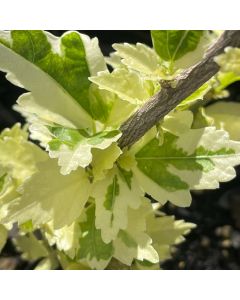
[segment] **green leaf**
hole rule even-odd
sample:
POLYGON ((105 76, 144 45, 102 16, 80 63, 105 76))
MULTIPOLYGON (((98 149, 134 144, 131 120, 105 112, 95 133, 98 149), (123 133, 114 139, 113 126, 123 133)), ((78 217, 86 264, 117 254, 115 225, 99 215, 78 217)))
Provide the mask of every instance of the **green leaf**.
POLYGON ((161 58, 169 63, 169 70, 170 74, 179 69, 187 68, 196 63, 203 57, 204 53, 212 42, 216 39, 216 35, 208 33, 210 32, 199 30, 152 30, 151 33, 153 45, 155 50, 161 58))
POLYGON ((7 241, 8 233, 7 229, 2 225, 0 223, 0 254, 2 250, 5 245, 6 241, 7 241))
POLYGON ((194 114, 194 119, 192 125, 192 129, 197 129, 210 126, 213 126, 214 121, 213 120, 211 117, 207 116, 206 112, 205 111, 204 107, 200 107, 194 114))
POLYGON ((119 166, 118 167, 119 174, 123 180, 127 185, 129 189, 131 189, 132 183, 132 179, 133 175, 132 171, 128 171, 124 169, 119 166))
POLYGON ((2 191, 4 186, 6 177, 6 172, 4 175, 3 173, 0 177, 0 193, 2 191))
POLYGON ((118 233, 122 229, 126 229, 128 221, 127 214, 128 207, 135 209, 139 207, 141 203, 141 197, 143 194, 136 182, 133 178, 125 180, 116 168, 112 169, 104 179, 96 183, 92 191, 92 195, 95 199, 96 207, 96 228, 101 229, 102 238, 105 243, 108 243, 115 239, 118 233))
POLYGON ((97 85, 93 84, 92 84, 89 90, 90 98, 90 104, 91 114, 95 120, 99 120, 100 121, 104 124, 106 124, 109 118, 109 116, 112 110, 114 103, 116 100, 113 94, 105 90, 100 90, 97 85))
POLYGON ((114 207, 114 203, 115 201, 117 196, 119 196, 119 188, 118 179, 116 175, 113 178, 113 179, 112 183, 108 186, 107 191, 105 195, 104 207, 108 210, 112 210, 113 205, 114 207))
POLYGON ((20 225, 19 228, 21 232, 21 233, 25 233, 26 234, 34 231, 33 225, 31 220, 28 221, 20 225))
POLYGON ((107 244, 102 240, 101 235, 101 231, 95 227, 95 206, 91 205, 86 211, 86 219, 80 222, 81 236, 79 241, 80 247, 78 256, 80 260, 82 259, 86 260, 89 265, 90 265, 92 269, 104 269, 108 264, 112 256, 113 252, 113 247, 111 242, 107 244))
POLYGON ((212 86, 210 83, 211 82, 208 82, 204 84, 192 94, 181 102, 178 106, 178 108, 182 109, 186 109, 187 108, 193 104, 197 102, 195 101, 203 100, 207 93, 211 90, 212 86))
POLYGON ((160 57, 165 60, 173 62, 173 61, 177 60, 186 54, 196 49, 198 45, 203 34, 203 30, 152 30, 151 33, 154 48, 160 57))
POLYGON ((54 113, 61 115, 79 127, 91 127, 91 113, 89 95, 88 91, 91 84, 87 77, 96 75, 98 71, 104 71, 106 67, 103 56, 98 46, 97 39, 92 39, 77 32, 67 32, 62 37, 58 38, 47 32, 26 30, 19 30, 8 32, 2 32, 2 38, 0 42, 0 68, 7 73, 7 78, 13 83, 30 91, 35 103, 44 108, 54 113), (8 47, 2 41, 8 42, 8 47))
POLYGON ((130 266, 133 262, 134 258, 140 261, 146 260, 153 263, 157 263, 159 260, 158 254, 152 245, 152 240, 146 232, 146 217, 151 209, 151 205, 148 200, 142 198, 142 205, 137 209, 128 209, 128 223, 126 229, 120 231, 117 238, 113 241, 114 249, 114 257, 124 264, 130 266))
POLYGON ((92 161, 93 157, 91 152, 93 148, 100 149, 103 151, 109 147, 120 138, 121 134, 119 130, 105 131, 100 132, 93 135, 89 135, 86 131, 73 129, 69 128, 59 127, 48 127, 52 135, 52 140, 48 144, 47 151, 49 151, 49 156, 52 158, 58 158, 58 163, 61 167, 61 172, 64 176, 68 174, 72 171, 80 167, 86 168, 92 161))
POLYGON ((240 103, 232 102, 227 102, 219 101, 205 108, 206 115, 212 119, 213 123, 216 128, 226 130, 229 134, 231 139, 233 140, 240 141, 240 103))
POLYGON ((17 222, 21 224, 31 220, 35 228, 52 220, 54 229, 58 229, 71 224, 79 217, 88 199, 90 191, 90 184, 86 172, 81 168, 67 176, 61 175, 59 172, 59 168, 55 160, 49 159, 38 165, 38 171, 27 181, 23 185, 19 191, 20 191, 22 195, 20 199, 17 199, 10 205, 7 217, 4 220, 4 222, 17 222))
MULTIPOLYGON (((163 204, 168 200, 179 206, 189 206, 191 202, 190 189, 206 189, 217 188, 220 182, 224 182, 232 179, 235 175, 235 171, 233 167, 240 163, 240 143, 229 140, 228 133, 222 130, 217 130, 213 127, 207 127, 198 129, 189 129, 181 133, 177 136, 169 132, 165 132, 163 145, 159 145, 158 139, 152 133, 149 139, 145 138, 146 142, 142 142, 135 146, 135 158, 137 162, 137 167, 134 167, 133 172, 142 188, 154 198, 163 204)), ((176 117, 176 129, 179 123, 176 117)))

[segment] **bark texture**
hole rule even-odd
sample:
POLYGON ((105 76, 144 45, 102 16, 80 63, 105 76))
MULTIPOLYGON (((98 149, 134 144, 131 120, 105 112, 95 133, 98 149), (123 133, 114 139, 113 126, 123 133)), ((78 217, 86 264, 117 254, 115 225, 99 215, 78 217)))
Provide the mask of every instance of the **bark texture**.
POLYGON ((120 148, 129 147, 141 138, 145 133, 162 119, 166 115, 172 110, 183 100, 189 96, 219 71, 219 65, 214 61, 214 57, 224 52, 224 50, 227 46, 240 47, 240 30, 230 30, 224 32, 214 44, 210 47, 201 61, 182 72, 176 79, 174 87, 168 82, 166 80, 161 86, 161 90, 152 97, 121 126, 122 136, 119 142, 120 148))

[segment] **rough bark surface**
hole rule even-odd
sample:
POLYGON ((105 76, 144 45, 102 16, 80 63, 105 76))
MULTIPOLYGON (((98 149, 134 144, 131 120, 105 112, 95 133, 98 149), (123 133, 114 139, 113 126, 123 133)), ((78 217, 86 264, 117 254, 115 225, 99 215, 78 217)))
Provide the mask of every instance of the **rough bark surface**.
POLYGON ((166 115, 172 110, 183 100, 189 96, 219 71, 219 67, 214 60, 214 57, 222 53, 227 46, 240 47, 240 30, 230 30, 224 32, 219 38, 208 50, 202 60, 193 66, 183 71, 176 79, 174 87, 167 81, 163 83, 159 92, 151 98, 121 126, 122 136, 119 142, 119 146, 122 148, 130 146, 141 138, 145 133, 162 119, 166 115))

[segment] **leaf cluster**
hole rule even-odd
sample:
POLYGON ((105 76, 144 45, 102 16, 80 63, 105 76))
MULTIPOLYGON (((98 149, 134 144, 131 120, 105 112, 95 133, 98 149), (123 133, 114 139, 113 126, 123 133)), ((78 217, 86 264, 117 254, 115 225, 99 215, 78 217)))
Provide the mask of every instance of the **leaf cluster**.
POLYGON ((19 123, 0 134, 0 250, 4 247, 9 231, 17 223, 18 233, 13 240, 25 260, 40 260, 36 269, 54 269, 60 266, 65 269, 158 269, 161 262, 170 257, 171 247, 181 242, 195 225, 163 214, 160 208, 168 201, 177 206, 185 207, 191 204, 191 190, 217 188, 219 183, 231 180, 235 175, 234 167, 240 163, 239 104, 223 100, 227 93, 227 85, 240 79, 238 64, 240 52, 238 48, 227 48, 226 52, 215 58, 221 68, 217 74, 182 102, 162 120, 129 149, 121 149, 118 144, 121 134, 121 124, 161 89, 161 82, 174 80, 180 72, 202 59, 206 50, 218 37, 218 32, 186 30, 163 31, 159 30, 151 32, 153 48, 137 42, 136 46, 126 43, 112 45, 115 51, 105 58, 98 45, 98 40, 73 31, 68 32, 58 38, 45 31, 0 31, 0 67, 10 82, 27 90, 17 100, 13 108, 25 118, 26 124, 22 129, 19 123), (113 67, 111 72, 107 65, 113 67))

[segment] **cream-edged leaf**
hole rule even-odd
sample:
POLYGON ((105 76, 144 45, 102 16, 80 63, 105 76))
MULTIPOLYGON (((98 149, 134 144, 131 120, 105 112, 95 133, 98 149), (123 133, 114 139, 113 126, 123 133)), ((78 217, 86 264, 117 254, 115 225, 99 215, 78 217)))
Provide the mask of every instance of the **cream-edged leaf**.
POLYGON ((188 234, 191 230, 197 226, 191 223, 187 223, 182 220, 175 220, 174 216, 158 216, 153 212, 148 215, 147 220, 147 231, 152 239, 154 248, 156 249, 159 255, 159 260, 161 262, 171 257, 170 250, 172 246, 177 244, 185 240, 184 236, 188 234))
POLYGON ((18 251, 22 253, 21 255, 23 259, 31 261, 39 259, 48 256, 48 251, 44 244, 42 240, 37 239, 35 235, 31 233, 24 236, 25 235, 20 235, 15 238, 14 239, 14 243, 18 251))
POLYGON ((240 103, 234 102, 227 102, 219 101, 207 107, 206 106, 205 111, 207 116, 211 118, 212 118, 214 125, 216 128, 226 130, 229 134, 231 139, 234 140, 239 141, 240 139, 240 103))
POLYGON ((104 89, 100 89, 97 85, 93 84, 90 89, 91 99, 90 97, 91 102, 90 103, 92 115, 94 119, 98 120, 104 124, 105 128, 108 127, 119 128, 119 127, 137 108, 135 104, 130 103, 123 100, 115 93, 104 89))
POLYGON ((100 89, 104 89, 114 93, 118 95, 121 99, 135 105, 140 105, 144 101, 151 97, 154 89, 153 83, 142 78, 137 72, 125 69, 126 68, 119 68, 110 73, 106 71, 98 73, 98 76, 88 78, 94 83, 98 85, 100 89))
POLYGON ((79 167, 85 168, 92 162, 93 158, 92 153, 92 149, 99 149, 103 151, 109 147, 120 138, 121 134, 119 130, 104 131, 91 135, 84 131, 74 129, 61 127, 48 127, 52 137, 51 141, 48 143, 47 150, 51 158, 58 158, 58 163, 61 168, 61 173, 64 175, 70 174, 71 172, 75 170, 79 167))
POLYGON ((50 221, 52 221, 54 229, 58 229, 71 224, 80 216, 87 201, 90 191, 90 184, 86 172, 81 168, 67 176, 61 175, 56 161, 49 159, 38 165, 38 171, 28 180, 24 184, 19 191, 22 194, 20 199, 13 202, 5 219, 5 222, 17 222, 21 224, 31 220, 34 227, 44 224, 50 221))
MULTIPOLYGON (((78 168, 79 167, 85 167, 89 165, 93 158, 92 153, 93 149, 100 149, 95 155, 103 157, 106 149, 106 155, 110 154, 109 147, 120 138, 121 134, 120 131, 116 130, 110 128, 92 135, 87 131, 77 129, 72 123, 60 116, 39 107, 32 100, 31 95, 27 94, 20 97, 18 106, 15 106, 16 110, 20 111, 27 119, 30 124, 29 129, 31 138, 40 141, 40 145, 48 150, 50 158, 58 158, 59 165, 61 166, 61 173, 65 175, 78 168)), ((116 155, 116 152, 120 152, 120 149, 114 149, 118 146, 113 147, 113 156, 116 155)), ((110 114, 109 122, 113 122, 111 120, 115 115, 110 114)), ((116 117, 114 123, 118 122, 116 117)), ((115 107, 112 112, 114 113, 115 107)))
POLYGON ((150 236, 146 232, 146 217, 151 209, 151 205, 147 199, 142 199, 142 205, 137 209, 128 209, 128 224, 126 229, 119 232, 117 239, 115 239, 113 243, 114 247, 114 257, 121 262, 129 266, 132 264, 135 259, 141 261, 147 260, 152 263, 156 263, 160 260, 157 252, 152 245, 152 240, 150 236))
POLYGON ((96 183, 93 188, 92 195, 95 199, 96 207, 96 228, 101 229, 102 238, 105 243, 108 243, 115 239, 121 229, 127 229, 128 218, 127 213, 129 207, 135 209, 139 207, 141 203, 141 197, 143 194, 136 181, 132 176, 132 172, 130 171, 128 172, 122 169, 118 168, 119 169, 114 168, 114 169, 110 171, 104 179, 96 183))
POLYGON ((79 240, 79 244, 80 246, 78 256, 79 259, 84 261, 85 260, 92 269, 104 269, 108 264, 112 257, 113 252, 113 248, 112 243, 105 244, 101 236, 101 231, 95 227, 95 207, 96 206, 92 205, 86 210, 84 218, 80 222, 81 236, 79 240))
MULTIPOLYGON (((222 130, 218 130, 214 127, 208 127, 197 129, 190 129, 177 136, 169 132, 165 132, 163 144, 159 145, 158 139, 151 136, 151 139, 145 139, 146 143, 140 143, 141 150, 136 146, 137 151, 135 157, 137 164, 133 171, 143 189, 162 204, 168 200, 179 206, 189 206, 191 202, 190 189, 206 189, 217 188, 220 182, 230 181, 235 175, 234 167, 240 163, 240 143, 229 140, 228 133, 222 130)), ((178 127, 178 122, 176 118, 176 127, 178 127)))
POLYGON ((92 173, 94 181, 96 181, 104 179, 107 175, 107 171, 113 168, 113 166, 116 161, 121 154, 122 152, 118 145, 116 143, 112 143, 110 146, 103 151, 100 149, 92 149, 92 151, 93 159, 91 163, 92 169, 92 173))
POLYGON ((67 226, 54 230, 53 226, 51 222, 43 226, 43 228, 45 232, 46 238, 51 246, 56 245, 56 246, 59 251, 63 251, 66 255, 72 259, 76 257, 79 247, 80 227, 78 221, 74 221, 71 225, 67 226))
POLYGON ((106 63, 112 67, 113 69, 118 68, 123 68, 124 66, 122 62, 120 57, 115 53, 117 52, 112 52, 111 51, 110 56, 106 57, 105 58, 106 63))
POLYGON ((170 112, 167 116, 164 117, 164 121, 161 126, 163 129, 169 132, 178 136, 182 134, 187 131, 189 131, 192 125, 193 121, 193 115, 191 111, 187 110, 183 111, 179 111, 178 113, 174 112, 170 112), (177 122, 177 127, 176 125, 177 122))
POLYGON ((77 127, 71 122, 62 116, 57 113, 53 112, 42 106, 37 103, 36 102, 32 94, 33 93, 25 93, 19 97, 17 101, 17 104, 13 107, 17 112, 21 113, 23 117, 25 117, 28 123, 31 124, 36 124, 40 123, 47 124, 58 124, 62 126, 73 128, 77 127))
MULTIPOLYGON (((88 81, 88 77, 96 74, 96 65, 103 65, 96 62, 90 68, 89 64, 93 59, 92 57, 93 51, 89 58, 86 54, 86 48, 92 49, 93 43, 96 47, 96 42, 92 42, 86 37, 76 32, 67 32, 62 37, 58 38, 46 32, 41 31, 21 30, 19 31, 11 31, 6 38, 2 38, 0 42, 0 69, 7 73, 7 79, 13 83, 30 91, 35 102, 40 106, 64 117, 80 128, 91 127, 92 123, 90 113, 88 91, 91 83, 88 81)), ((101 68, 97 71, 105 70, 101 68)), ((97 61, 99 57, 95 57, 97 61)))
POLYGON ((240 76, 240 48, 228 47, 226 47, 224 51, 226 52, 214 58, 215 62, 222 68, 219 70, 225 73, 231 72, 238 76, 240 76))
POLYGON ((196 49, 202 36, 203 36, 203 31, 191 30, 152 30, 151 33, 154 48, 158 54, 161 58, 167 61, 174 61, 179 59, 183 56, 192 51, 196 49))
POLYGON ((19 97, 16 105, 12 107, 18 112, 24 117, 25 117, 27 122, 29 126, 28 128, 30 133, 29 137, 33 140, 37 140, 42 147, 45 148, 50 140, 51 142, 51 135, 47 127, 53 124, 57 124, 62 126, 66 126, 70 128, 76 128, 72 124, 59 115, 51 112, 43 108, 35 103, 30 93, 26 93, 19 97))
POLYGON ((7 129, 2 132, 0 136, 0 168, 6 168, 13 178, 23 181, 36 171, 36 162, 45 161, 47 158, 46 154, 38 147, 32 143, 27 140, 27 135, 26 131, 22 130, 20 124, 16 124, 12 129, 7 129))
POLYGON ((152 243, 154 248, 157 252, 159 257, 159 263, 153 263, 147 260, 140 261, 136 260, 132 267, 134 269, 147 270, 151 269, 152 270, 159 269, 160 265, 158 264, 163 262, 167 259, 171 258, 171 248, 176 245, 184 241, 186 236, 196 225, 191 223, 187 223, 182 220, 175 220, 174 216, 167 216, 157 209, 159 209, 159 205, 153 204, 151 210, 149 207, 146 219, 147 233, 152 239, 152 243))
POLYGON ((207 49, 212 41, 217 37, 210 34, 206 31, 200 30, 152 30, 151 33, 153 45, 155 50, 160 57, 161 58, 169 63, 169 67, 170 73, 180 68, 186 68, 196 63, 203 57, 204 53, 207 49))
POLYGON ((177 60, 175 62, 175 68, 178 69, 185 69, 199 62, 204 56, 210 46, 215 42, 218 37, 212 32, 210 33, 209 31, 205 30, 202 35, 196 48, 192 51, 190 51, 177 60))
POLYGON ((8 214, 8 207, 12 201, 20 196, 17 190, 19 186, 33 174, 37 170, 36 165, 38 163, 46 160, 47 158, 46 153, 38 147, 32 143, 27 140, 27 132, 21 128, 20 124, 16 124, 10 129, 6 129, 1 133, 0 138, 0 221, 8 214))
POLYGON ((121 62, 129 68, 139 72, 144 75, 148 78, 153 80, 162 79, 163 75, 163 70, 161 69, 159 57, 153 49, 141 43, 137 43, 136 45, 133 45, 126 43, 122 44, 113 44, 113 48, 116 50, 115 54, 122 58, 121 62))
MULTIPOLYGON (((2 189, 0 193, 0 221, 1 221, 7 216, 8 212, 9 205, 10 205, 12 201, 20 197, 20 195, 17 191, 18 188, 20 183, 19 182, 18 180, 14 179, 6 172, 3 176, 4 176, 3 188, 2 189)), ((8 225, 11 227, 11 224, 8 225)))

